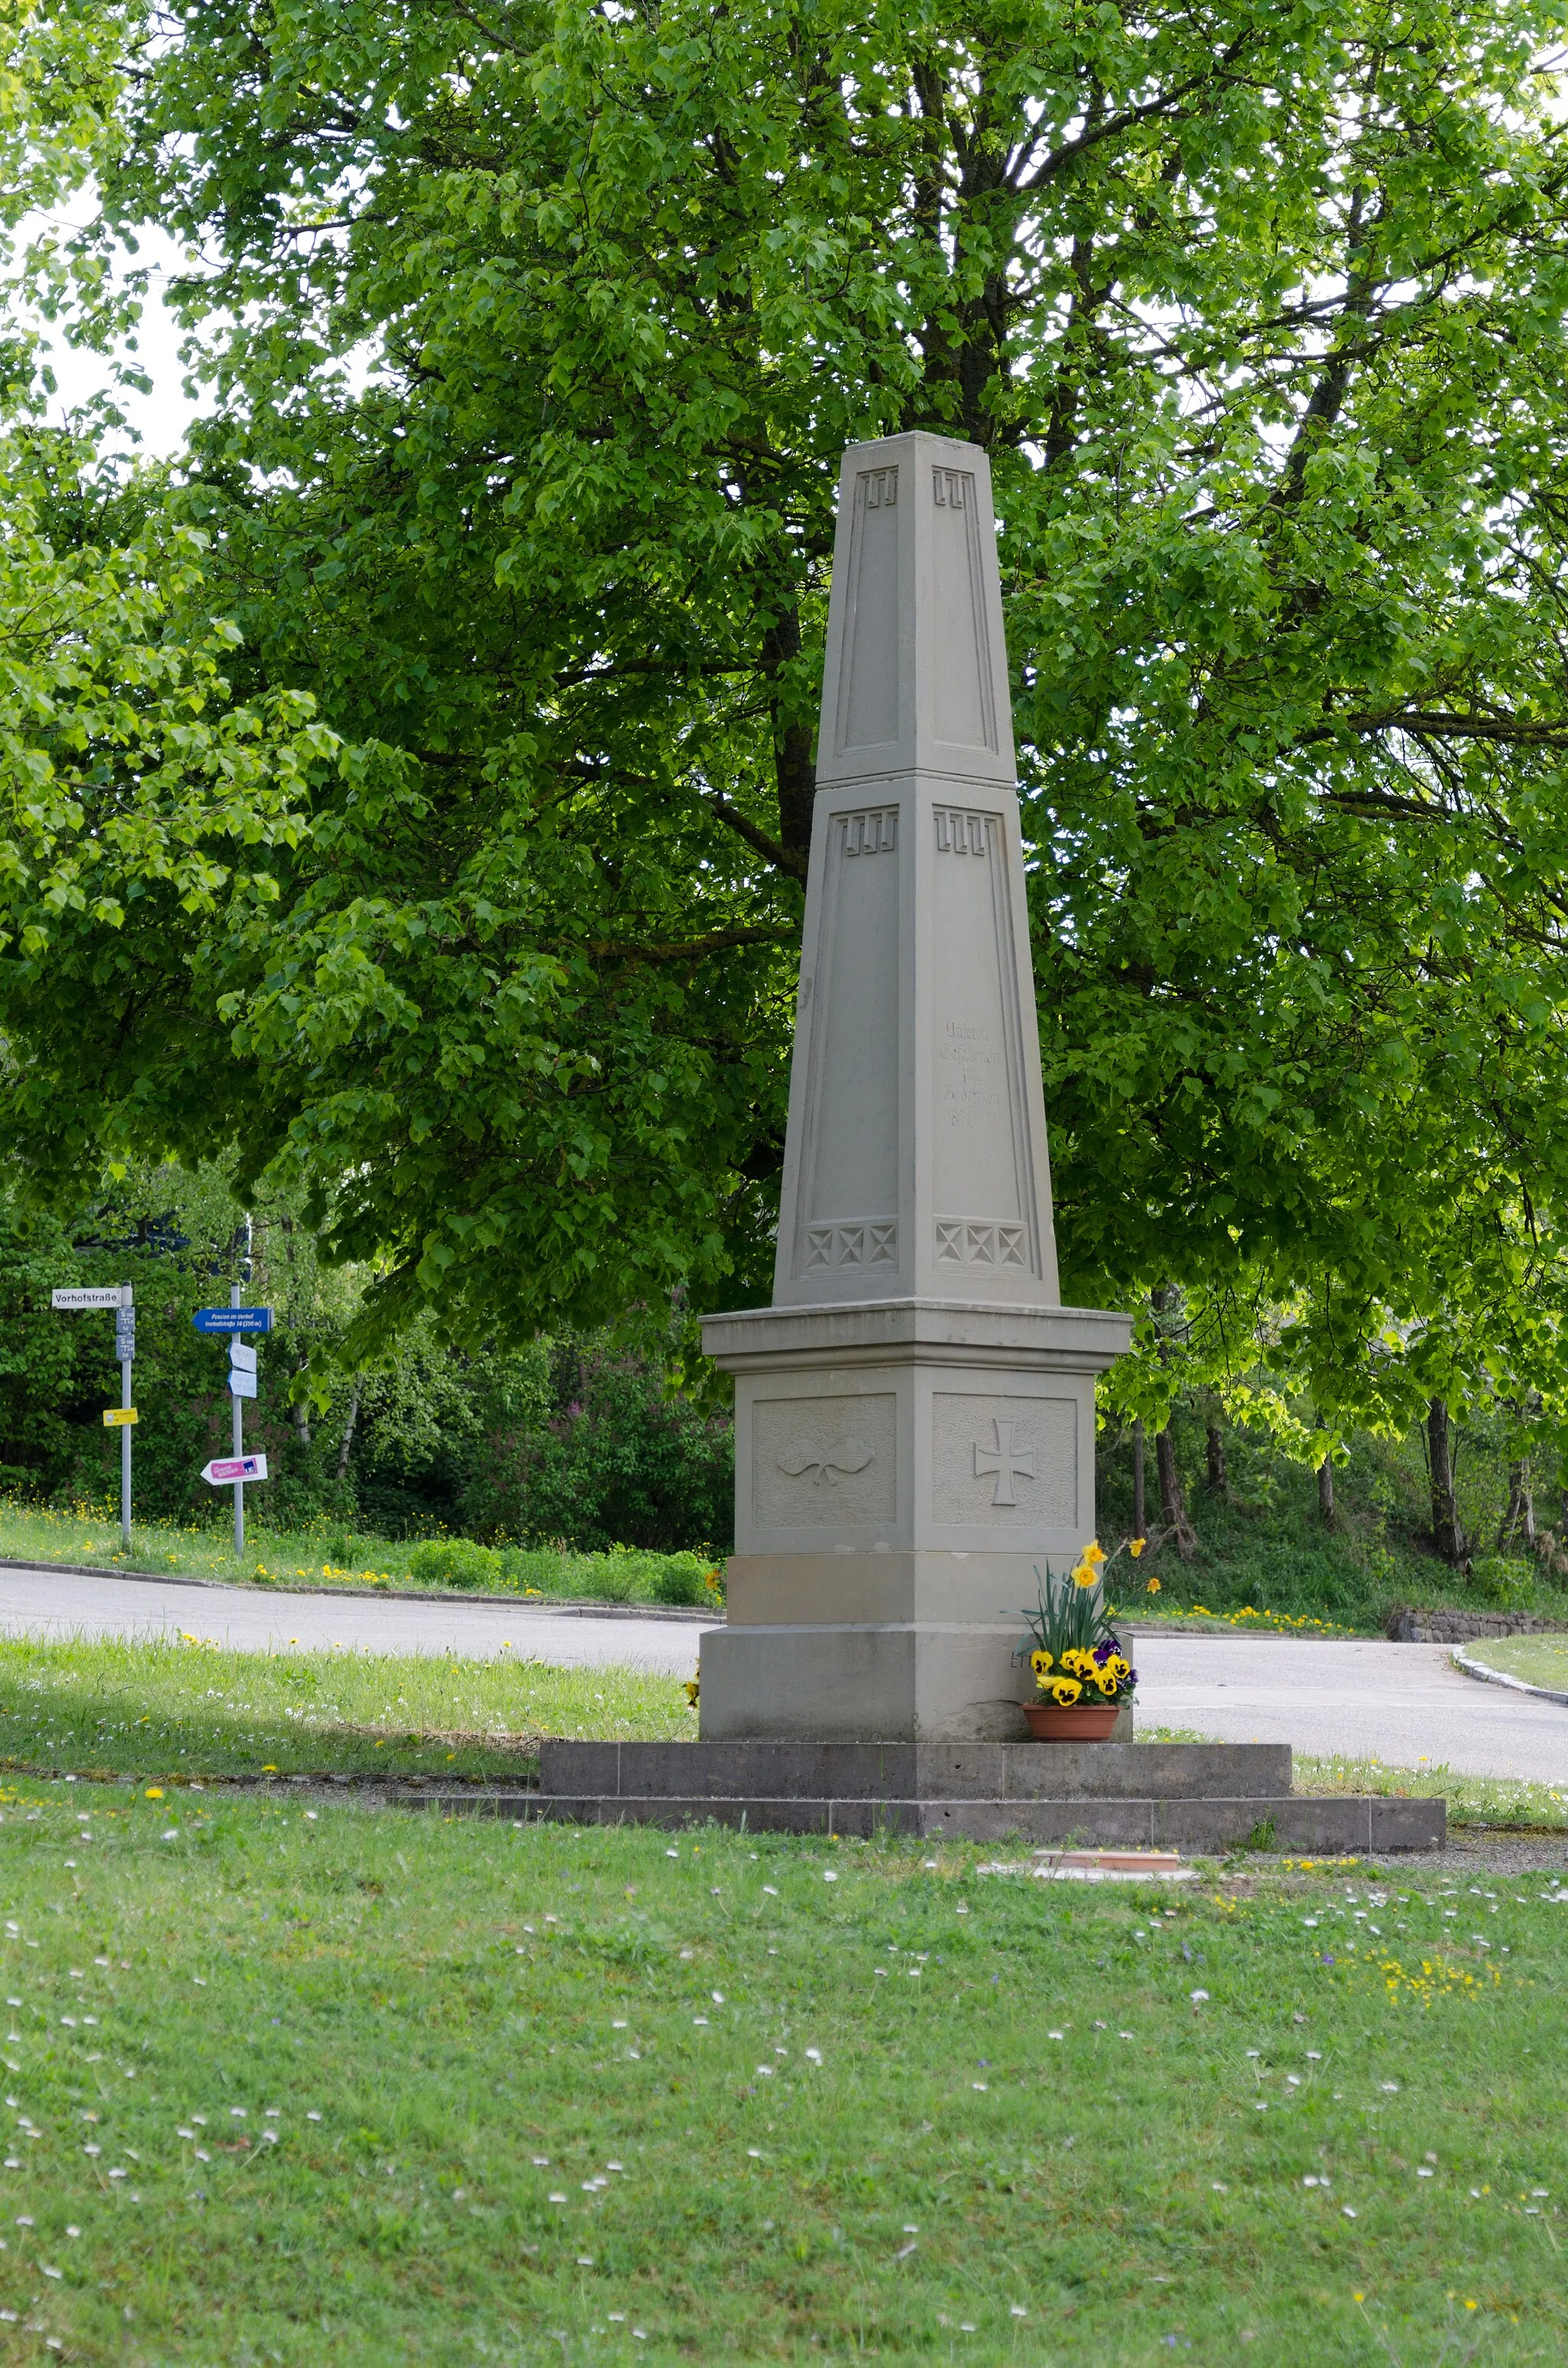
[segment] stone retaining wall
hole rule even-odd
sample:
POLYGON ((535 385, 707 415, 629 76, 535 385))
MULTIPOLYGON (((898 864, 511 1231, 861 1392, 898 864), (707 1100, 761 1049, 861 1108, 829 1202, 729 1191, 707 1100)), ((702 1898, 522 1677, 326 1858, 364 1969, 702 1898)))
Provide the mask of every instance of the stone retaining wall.
POLYGON ((1455 1644, 1479 1640, 1568 1630, 1568 1621, 1521 1612, 1485 1611, 1397 1607, 1390 1615, 1385 1631, 1392 1641, 1455 1644))

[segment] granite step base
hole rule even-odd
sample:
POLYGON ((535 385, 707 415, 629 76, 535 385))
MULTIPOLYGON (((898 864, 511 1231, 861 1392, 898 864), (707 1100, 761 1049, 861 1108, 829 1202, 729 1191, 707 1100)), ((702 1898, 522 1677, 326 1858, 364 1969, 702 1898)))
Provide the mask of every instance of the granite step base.
POLYGON ((974 1744, 883 1742, 607 1742, 547 1738, 540 1749, 540 1791, 551 1796, 697 1800, 1024 1802, 1054 1799, 1278 1798, 1292 1792, 1291 1754, 1289 1745, 1043 1741, 974 1744))
POLYGON ((1077 1848, 1132 1846, 1201 1852, 1250 1848, 1313 1853, 1403 1851, 1441 1849, 1446 1839, 1446 1804, 1441 1800, 1374 1796, 1106 1797, 1032 1799, 774 1798, 702 1795, 557 1794, 533 1793, 411 1795, 407 1803, 449 1815, 494 1816, 522 1821, 608 1825, 642 1824, 670 1829, 710 1822, 743 1830, 868 1839, 879 1835, 995 1843, 1009 1840, 1077 1848))

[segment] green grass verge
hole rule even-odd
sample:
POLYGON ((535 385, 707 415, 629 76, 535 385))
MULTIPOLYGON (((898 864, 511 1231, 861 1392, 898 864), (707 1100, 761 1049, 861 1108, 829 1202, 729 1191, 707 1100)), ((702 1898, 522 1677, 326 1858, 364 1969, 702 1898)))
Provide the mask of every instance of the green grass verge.
POLYGON ((167 1804, 31 1785, 0 1801, 7 2021, 0 2361, 170 2363, 399 2368, 399 2363, 826 2361, 1149 2363, 1169 2355, 1266 2363, 1558 2360, 1568 2347, 1560 2213, 1568 2178, 1562 1916, 1542 1877, 1456 1888, 1415 1866, 1395 1883, 1357 1867, 1176 1890, 983 1878, 974 1850, 814 1844, 722 1833, 524 1827, 237 1796, 167 1804))
MULTIPOLYGON (((408 1565, 421 1540, 392 1541, 324 1522, 305 1531, 271 1531, 251 1491, 246 1509, 247 1553, 236 1558, 227 1524, 135 1522, 131 1551, 121 1550, 117 1512, 80 1506, 63 1510, 0 1498, 0 1559, 44 1565, 68 1564, 284 1588, 302 1583, 381 1591, 432 1584, 412 1579, 408 1565)), ((722 1593, 704 1590, 693 1558, 623 1549, 595 1554, 510 1546, 500 1551, 500 1576, 488 1592, 509 1597, 667 1604, 674 1600, 722 1602, 722 1593), (671 1594, 671 1565, 683 1565, 676 1584, 691 1583, 686 1595, 671 1594)))
POLYGON ((531 1774, 541 1735, 664 1738, 695 1736, 697 1721, 677 1680, 619 1668, 560 1669, 502 1654, 489 1661, 344 1652, 233 1652, 191 1641, 0 1640, 0 1764, 18 1768, 182 1780, 297 1773, 523 1778, 531 1774))
POLYGON ((1568 1693, 1568 1635, 1550 1634, 1512 1638, 1481 1638, 1464 1645, 1465 1656, 1504 1674, 1557 1691, 1568 1693))

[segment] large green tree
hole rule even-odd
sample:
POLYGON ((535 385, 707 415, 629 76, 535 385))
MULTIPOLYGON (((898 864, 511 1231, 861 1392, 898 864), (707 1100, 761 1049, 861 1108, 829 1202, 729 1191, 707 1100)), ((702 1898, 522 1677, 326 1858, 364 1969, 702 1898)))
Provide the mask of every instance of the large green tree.
MULTIPOLYGON (((311 783, 308 830, 261 848, 271 899, 51 915, 36 954, 0 978, 0 1008, 33 1079, 64 1089, 57 1136, 35 1086, 16 1141, 45 1167, 70 1130, 136 1130, 193 1154, 228 1137, 254 1174, 282 1154, 308 1179, 337 1247, 383 1262, 377 1321, 433 1301, 457 1326, 591 1316, 681 1281, 708 1304, 764 1289, 812 781, 812 738, 836 457, 847 438, 929 425, 988 447, 997 488, 1063 1260, 1070 1294, 1112 1302, 1176 1278, 1209 1292, 1306 1289, 1357 1356, 1389 1313, 1454 1339, 1469 1321, 1467 1239, 1550 1235, 1568 1160, 1559 947, 1568 862, 1562 566, 1568 458, 1563 141, 1551 108, 1553 11, 1508 0, 1094 6, 1076 0, 810 0, 548 7, 519 0, 206 0, 174 16, 62 0, 52 20, 118 26, 123 76, 97 121, 103 218, 74 256, 90 317, 113 236, 155 220, 191 245, 183 301, 214 396, 179 507, 212 538, 213 597, 242 628, 236 695, 308 691, 354 758, 311 783)), ((45 927, 15 885, 13 928, 45 927)))

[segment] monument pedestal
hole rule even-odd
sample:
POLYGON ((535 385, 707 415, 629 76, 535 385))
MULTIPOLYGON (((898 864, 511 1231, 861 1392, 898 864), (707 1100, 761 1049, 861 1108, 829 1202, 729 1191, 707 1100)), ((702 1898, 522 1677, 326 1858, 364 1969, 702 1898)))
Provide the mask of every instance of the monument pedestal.
POLYGON ((738 1312, 704 1319, 707 1353, 736 1377, 736 1553, 729 1564, 726 1627, 704 1634, 699 1713, 702 1739, 934 1742, 1021 1739, 1028 1678, 1012 1661, 1047 1558, 1060 1569, 1075 1560, 1093 1526, 1094 1377, 1125 1345, 1127 1319, 1091 1311, 914 1298, 738 1312))
POLYGON ((1133 1846, 1207 1852, 1254 1847, 1317 1853, 1410 1850, 1441 1847, 1447 1836, 1444 1801, 1379 1796, 1295 1796, 1289 1746, 1032 1743, 970 1746, 744 1743, 607 1743, 548 1740, 542 1746, 540 1793, 462 1800, 448 1794, 433 1806, 593 1823, 645 1823, 672 1828, 709 1821, 747 1829, 869 1839, 879 1833, 1080 1847, 1133 1846))

